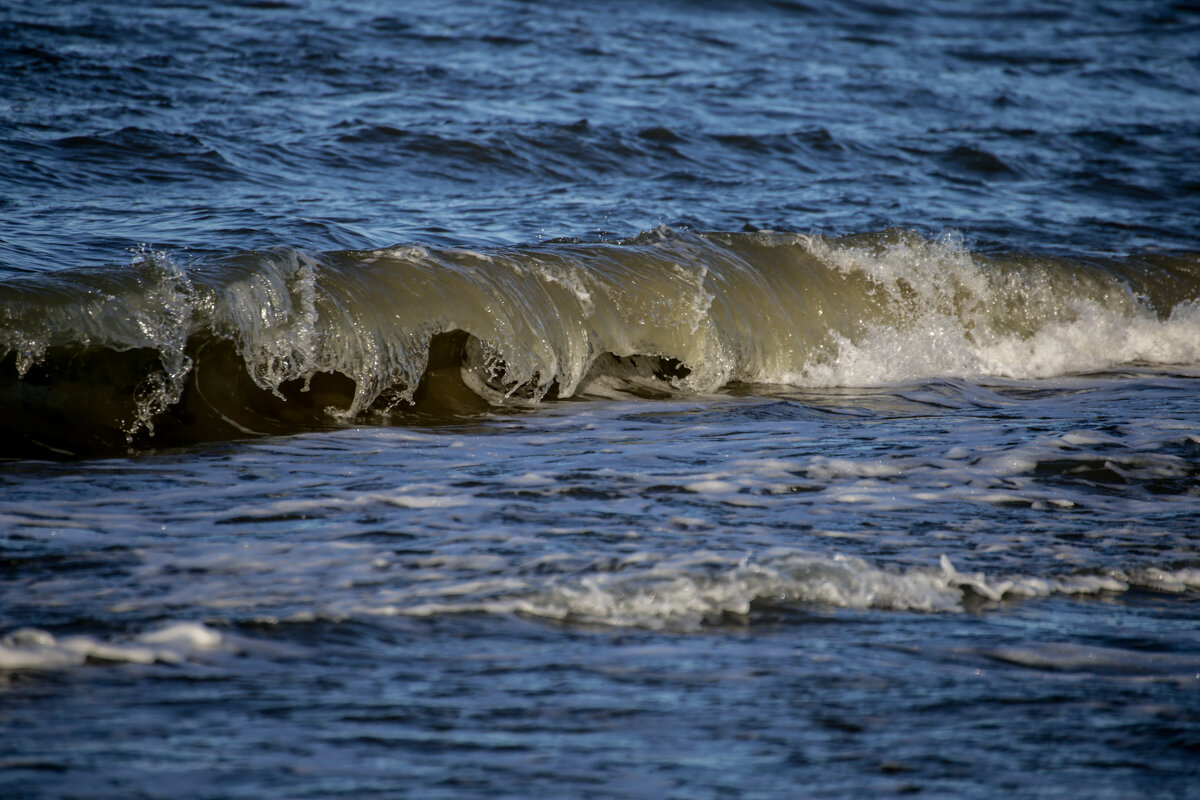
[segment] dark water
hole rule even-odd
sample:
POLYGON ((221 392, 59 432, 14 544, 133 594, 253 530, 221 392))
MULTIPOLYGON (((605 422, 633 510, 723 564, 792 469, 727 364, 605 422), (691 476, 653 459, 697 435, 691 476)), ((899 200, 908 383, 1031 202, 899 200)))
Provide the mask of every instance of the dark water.
POLYGON ((1186 3, 640 3, 18 2, 0 8, 0 792, 5 797, 1025 797, 1200 798, 1200 6, 1186 3))

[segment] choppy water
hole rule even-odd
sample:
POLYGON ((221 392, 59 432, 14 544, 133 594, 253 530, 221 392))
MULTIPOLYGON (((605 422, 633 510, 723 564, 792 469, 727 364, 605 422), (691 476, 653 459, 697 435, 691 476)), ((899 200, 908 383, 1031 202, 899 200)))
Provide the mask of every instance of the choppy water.
POLYGON ((1200 47, 1200 9, 1185 3, 762 3, 487 3, 11 3, 0 10, 0 795, 20 797, 975 797, 1200 798, 1200 47))

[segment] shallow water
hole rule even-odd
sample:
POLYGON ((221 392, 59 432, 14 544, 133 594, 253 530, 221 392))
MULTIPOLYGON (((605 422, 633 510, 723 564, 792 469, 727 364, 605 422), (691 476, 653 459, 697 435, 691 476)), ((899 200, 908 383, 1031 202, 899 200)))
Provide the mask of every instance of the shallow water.
POLYGON ((990 797, 1200 798, 1200 268, 1199 11, 1188 4, 890 3, 584 3, 313 3, 14 3, 0 15, 0 606, 0 795, 20 797, 990 797))
POLYGON ((5 783, 18 794, 241 796, 413 795, 752 796, 872 796, 891 793, 1190 797, 1194 791, 1200 644, 1197 626, 1200 443, 1192 377, 1143 372, 984 387, 940 382, 884 390, 630 402, 562 402, 537 412, 448 427, 351 429, 84 463, 14 463, 4 470, 5 618, 56 633, 11 634, 0 652, 7 666, 5 783))

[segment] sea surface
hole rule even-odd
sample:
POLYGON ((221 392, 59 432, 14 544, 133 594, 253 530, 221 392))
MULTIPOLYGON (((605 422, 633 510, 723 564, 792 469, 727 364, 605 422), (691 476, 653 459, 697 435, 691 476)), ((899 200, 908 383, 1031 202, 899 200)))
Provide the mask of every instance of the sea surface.
POLYGON ((7 798, 1088 798, 1200 798, 1200 4, 1159 1, 842 2, 177 0, 9 0, 0 7, 0 796, 7 798))

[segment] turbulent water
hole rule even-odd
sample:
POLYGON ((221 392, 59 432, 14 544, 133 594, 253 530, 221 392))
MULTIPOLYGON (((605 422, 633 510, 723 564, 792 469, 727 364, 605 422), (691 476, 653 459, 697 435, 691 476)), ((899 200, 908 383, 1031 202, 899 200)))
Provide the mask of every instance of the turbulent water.
POLYGON ((958 797, 1200 798, 1200 7, 1182 2, 797 3, 277 2, 144 4, 18 1, 0 8, 0 792, 13 797, 958 797))

